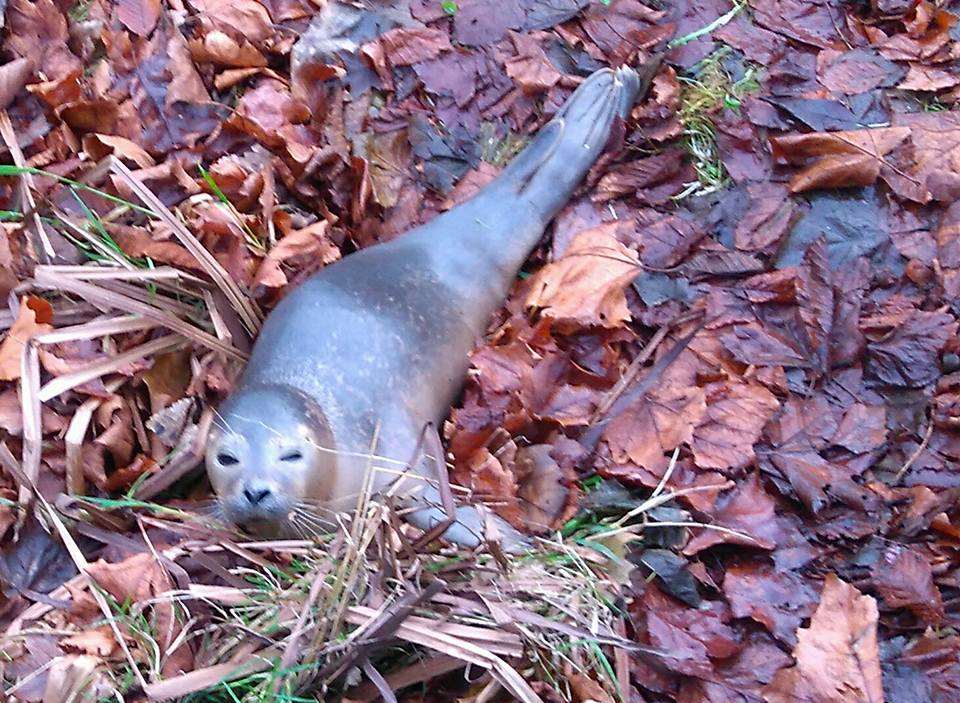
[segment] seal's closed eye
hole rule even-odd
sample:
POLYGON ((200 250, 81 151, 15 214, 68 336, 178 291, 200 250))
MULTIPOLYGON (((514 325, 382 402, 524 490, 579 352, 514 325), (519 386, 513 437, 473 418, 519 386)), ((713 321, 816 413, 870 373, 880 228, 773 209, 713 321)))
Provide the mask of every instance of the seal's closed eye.
POLYGON ((298 450, 293 450, 281 456, 279 460, 286 462, 298 461, 303 458, 303 454, 298 450))

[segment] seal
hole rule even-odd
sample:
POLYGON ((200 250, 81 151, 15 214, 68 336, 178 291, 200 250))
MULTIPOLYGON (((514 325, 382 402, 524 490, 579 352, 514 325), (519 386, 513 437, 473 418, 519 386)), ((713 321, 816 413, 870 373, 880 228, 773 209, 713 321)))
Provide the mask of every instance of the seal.
MULTIPOLYGON (((404 519, 425 531, 449 522, 443 538, 470 548, 485 540, 485 515, 474 505, 459 505, 450 520, 441 506, 434 465, 424 456, 412 462, 425 427, 438 425, 448 414, 468 370, 468 356, 506 296, 522 264, 608 143, 617 118, 626 119, 642 83, 633 68, 598 70, 582 83, 558 112, 503 172, 471 199, 392 241, 368 247, 320 270, 284 298, 266 320, 236 389, 222 404, 205 453, 207 471, 225 518, 263 534, 289 534, 297 519, 330 522, 334 513, 354 511, 361 493, 395 491, 410 506, 404 519)), ((522 548, 524 538, 501 521, 498 531, 506 548, 522 548)))

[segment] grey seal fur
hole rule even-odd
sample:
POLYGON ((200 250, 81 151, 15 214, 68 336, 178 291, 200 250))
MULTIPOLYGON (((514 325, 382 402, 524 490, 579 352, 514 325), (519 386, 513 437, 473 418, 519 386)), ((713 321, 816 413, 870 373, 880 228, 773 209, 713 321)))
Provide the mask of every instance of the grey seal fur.
MULTIPOLYGON (((237 387, 223 403, 207 445, 207 471, 227 519, 265 532, 288 533, 288 522, 307 511, 325 518, 354 509, 368 477, 374 494, 395 487, 399 471, 412 459, 425 425, 437 426, 447 416, 466 376, 469 352, 482 337, 493 313, 501 306, 523 262, 540 239, 547 224, 564 205, 606 146, 617 117, 626 118, 642 83, 634 70, 626 68, 599 70, 583 81, 556 115, 500 175, 469 200, 392 241, 366 248, 322 269, 285 297, 268 317, 237 387)), ((436 468, 424 458, 413 464, 400 492, 411 508, 406 520, 426 530, 445 520, 435 482, 436 468)), ((472 548, 484 539, 485 516, 473 505, 460 505, 444 539, 472 548)), ((501 521, 498 531, 509 548, 523 544, 523 538, 501 521)))

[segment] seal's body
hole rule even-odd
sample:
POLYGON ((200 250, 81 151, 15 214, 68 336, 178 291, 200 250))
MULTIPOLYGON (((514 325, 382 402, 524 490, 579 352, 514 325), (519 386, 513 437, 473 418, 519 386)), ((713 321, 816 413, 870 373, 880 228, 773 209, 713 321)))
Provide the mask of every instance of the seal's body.
MULTIPOLYGON (((375 492, 395 482, 404 465, 413 458, 424 425, 442 421, 460 389, 468 366, 468 356, 504 299, 522 263, 602 151, 617 116, 626 117, 639 89, 637 73, 625 68, 598 71, 582 83, 558 114, 499 176, 473 198, 395 240, 357 252, 321 270, 286 297, 267 319, 238 387, 220 410, 221 419, 208 444, 207 469, 226 516, 236 522, 280 526, 299 511, 351 511, 369 476, 375 492)), ((430 482, 405 478, 403 492, 420 506, 407 519, 425 529, 445 518, 430 482)), ((444 536, 467 547, 478 543, 483 522, 474 507, 458 507, 455 523, 444 536)), ((434 479, 436 470, 422 459, 411 472, 434 479)))

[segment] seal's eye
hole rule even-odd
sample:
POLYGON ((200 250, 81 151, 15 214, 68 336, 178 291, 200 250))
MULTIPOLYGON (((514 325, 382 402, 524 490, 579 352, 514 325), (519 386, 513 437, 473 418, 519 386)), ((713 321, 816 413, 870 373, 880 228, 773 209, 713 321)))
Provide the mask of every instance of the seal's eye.
POLYGON ((230 454, 221 452, 217 456, 216 458, 219 464, 226 466, 236 465, 239 461, 236 457, 230 454))
POLYGON ((287 453, 280 457, 280 461, 289 462, 298 461, 302 459, 303 457, 302 453, 298 450, 294 450, 287 453))

